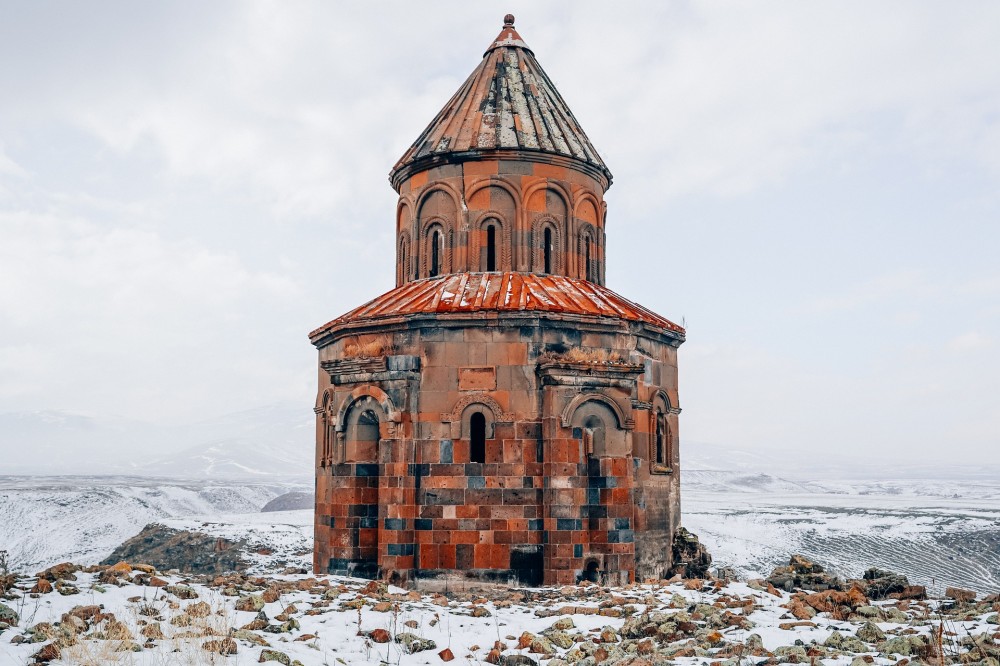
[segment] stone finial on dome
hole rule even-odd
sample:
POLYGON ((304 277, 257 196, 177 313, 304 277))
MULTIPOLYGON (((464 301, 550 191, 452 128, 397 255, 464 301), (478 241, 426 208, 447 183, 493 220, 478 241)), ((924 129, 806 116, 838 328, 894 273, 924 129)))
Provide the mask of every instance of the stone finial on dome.
POLYGON ((513 14, 506 14, 503 21, 505 27, 514 27, 515 18, 513 14))

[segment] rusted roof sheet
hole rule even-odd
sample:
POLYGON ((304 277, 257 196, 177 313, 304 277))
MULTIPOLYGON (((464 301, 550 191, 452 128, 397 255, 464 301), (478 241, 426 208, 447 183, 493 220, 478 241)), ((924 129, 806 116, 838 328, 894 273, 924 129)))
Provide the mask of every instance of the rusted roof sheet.
POLYGON ((547 312, 605 317, 641 322, 683 335, 685 329, 604 287, 588 281, 561 276, 511 272, 489 272, 485 273, 455 273, 440 277, 409 282, 357 308, 313 331, 309 337, 314 340, 330 329, 346 324, 409 315, 490 312, 547 312))
POLYGON ((503 30, 487 50, 481 63, 392 169, 390 179, 400 170, 420 160, 471 151, 512 150, 537 151, 577 159, 603 172, 610 182, 611 174, 561 96, 513 25, 513 16, 507 15, 503 30))

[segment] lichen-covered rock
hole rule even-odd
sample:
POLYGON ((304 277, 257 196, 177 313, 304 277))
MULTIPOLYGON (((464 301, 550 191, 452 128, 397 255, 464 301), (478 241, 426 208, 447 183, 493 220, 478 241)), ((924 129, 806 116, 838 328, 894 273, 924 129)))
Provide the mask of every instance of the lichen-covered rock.
POLYGON ((290 657, 286 654, 277 650, 269 649, 263 649, 258 659, 258 663, 273 662, 277 662, 285 666, 290 666, 291 662, 290 657))
POLYGON ((402 646, 404 653, 411 654, 427 650, 431 650, 436 648, 436 644, 433 640, 420 637, 413 633, 406 632, 395 635, 395 641, 402 646))
POLYGON ((220 574, 228 572, 245 570, 248 564, 244 557, 248 546, 242 541, 232 541, 200 533, 170 528, 154 523, 145 526, 138 534, 119 545, 109 557, 103 560, 102 564, 114 564, 120 561, 143 562, 161 571, 176 569, 187 573, 206 574, 220 574))
POLYGON ((19 617, 18 613, 8 606, 0 602, 0 621, 11 626, 17 626, 19 622, 19 617))
POLYGON ((202 648, 207 651, 223 655, 227 655, 236 654, 238 650, 238 645, 236 641, 228 637, 220 640, 211 640, 202 644, 202 648))
POLYGON ((876 643, 885 640, 886 634, 874 623, 868 620, 856 633, 857 638, 867 643, 876 643))
POLYGON ((876 568, 870 568, 864 572, 861 582, 861 587, 869 598, 875 600, 885 599, 892 594, 901 594, 910 586, 907 577, 893 572, 876 568))
POLYGON ((254 594, 241 597, 236 603, 235 609, 239 611, 250 612, 257 612, 262 610, 265 605, 262 595, 254 594))
POLYGON ((185 585, 167 585, 163 589, 167 592, 177 597, 177 598, 186 600, 198 598, 198 594, 192 587, 185 585))

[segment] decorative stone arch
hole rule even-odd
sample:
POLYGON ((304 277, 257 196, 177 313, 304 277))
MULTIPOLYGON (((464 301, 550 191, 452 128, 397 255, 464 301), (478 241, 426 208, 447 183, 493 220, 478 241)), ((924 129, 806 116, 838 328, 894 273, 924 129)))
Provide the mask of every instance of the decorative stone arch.
POLYGON ((573 216, 579 219, 583 219, 580 214, 580 210, 585 202, 589 202, 593 205, 595 217, 594 224, 603 227, 602 202, 595 193, 589 190, 580 190, 574 198, 573 207, 573 216))
POLYGON ((463 414, 468 406, 477 403, 481 404, 489 409, 492 413, 493 417, 497 423, 512 423, 515 418, 514 414, 504 411, 500 404, 491 396, 486 393, 471 393, 464 396, 457 401, 453 407, 451 412, 441 414, 441 421, 451 423, 460 422, 463 414))
POLYGON ((667 392, 662 389, 657 389, 652 396, 650 404, 650 437, 649 456, 650 468, 653 473, 671 473, 677 443, 675 439, 676 429, 669 416, 678 414, 680 409, 673 406, 670 397, 667 392))
POLYGON ((451 412, 441 414, 441 422, 450 423, 452 438, 460 438, 467 437, 469 432, 469 423, 473 413, 487 413, 487 423, 488 433, 496 423, 504 424, 513 423, 516 415, 504 411, 498 402, 491 395, 484 393, 467 394, 459 399, 453 407, 451 412))
POLYGON ((413 221, 413 205, 411 197, 401 196, 397 203, 396 212, 397 232, 407 231, 411 230, 413 221))
POLYGON ((554 191, 563 201, 567 215, 572 215, 574 208, 572 195, 569 189, 559 182, 544 179, 531 184, 524 189, 523 197, 522 201, 527 202, 537 191, 546 189, 554 191))
POLYGON ((633 430, 635 425, 633 419, 626 416, 626 411, 617 401, 601 393, 586 393, 575 396, 565 407, 561 415, 561 424, 564 429, 572 427, 573 419, 579 408, 588 402, 598 402, 609 408, 616 418, 616 425, 619 429, 629 431, 633 430))
POLYGON ((480 238, 491 220, 500 229, 496 239, 497 246, 497 266, 495 270, 502 271, 512 270, 511 257, 513 221, 506 219, 504 215, 497 211, 489 210, 478 215, 471 227, 470 260, 470 270, 477 271, 485 271, 485 261, 481 256, 483 247, 480 238))
POLYGON ((336 440, 336 434, 334 427, 336 421, 335 404, 335 392, 331 387, 318 396, 314 412, 317 417, 318 455, 320 467, 324 467, 332 464, 334 443, 336 440))
POLYGON ((451 272, 451 260, 454 244, 453 232, 454 224, 461 214, 462 206, 462 197, 452 186, 444 182, 437 181, 426 186, 416 197, 413 204, 413 214, 415 239, 412 244, 414 257, 413 262, 415 270, 419 270, 418 279, 427 276, 428 259, 426 251, 429 241, 428 227, 436 221, 442 226, 444 243, 442 273, 451 272), (438 192, 443 192, 450 200, 447 213, 424 214, 423 208, 431 196, 438 192))
POLYGON ((409 232, 404 230, 399 235, 397 251, 397 286, 409 281, 412 274, 410 268, 412 251, 409 232))
POLYGON ((491 177, 478 179, 472 182, 466 189, 465 197, 468 201, 477 193, 481 190, 491 187, 497 187, 505 190, 510 194, 514 201, 516 211, 521 211, 522 201, 520 189, 517 185, 506 179, 498 176, 491 177))
MULTIPOLYGON (((524 190, 522 198, 524 205, 522 209, 524 217, 521 227, 526 232, 533 229, 535 221, 538 217, 547 216, 552 219, 556 219, 548 210, 541 213, 531 213, 527 212, 528 203, 537 192, 549 190, 555 193, 562 201, 566 219, 556 224, 557 228, 561 227, 559 236, 567 239, 573 236, 573 207, 572 194, 567 188, 557 181, 540 180, 527 186, 524 190)), ((533 261, 532 248, 526 248, 521 251, 529 253, 521 259, 527 267, 533 261)))
POLYGON ((343 432, 347 414, 350 409, 358 400, 369 397, 381 407, 386 422, 389 426, 389 437, 395 436, 395 425, 401 422, 401 414, 387 394, 376 386, 366 385, 355 388, 343 403, 337 413, 336 430, 339 433, 343 432))
POLYGON ((544 233, 546 229, 551 230, 552 235, 553 255, 551 259, 551 269, 550 274, 566 274, 565 261, 566 253, 564 243, 565 235, 558 222, 552 215, 539 215, 533 222, 531 242, 532 248, 532 261, 531 270, 535 272, 544 272, 544 233))
POLYGON ((440 233, 442 239, 439 260, 440 262, 438 276, 452 272, 453 231, 451 221, 441 217, 433 217, 421 223, 420 239, 418 243, 420 247, 420 272, 418 278, 425 278, 430 276, 432 253, 432 244, 435 231, 440 233))

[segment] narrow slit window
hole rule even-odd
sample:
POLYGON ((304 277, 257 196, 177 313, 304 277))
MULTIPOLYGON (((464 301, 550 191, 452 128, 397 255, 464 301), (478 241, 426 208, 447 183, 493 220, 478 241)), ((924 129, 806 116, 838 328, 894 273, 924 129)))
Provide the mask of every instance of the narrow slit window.
POLYGON ((440 273, 441 245, 442 237, 440 231, 436 230, 432 232, 431 243, 431 259, 430 264, 429 277, 437 277, 440 273))
POLYGON ((543 235, 543 268, 545 274, 552 274, 552 232, 551 228, 545 228, 543 235))
POLYGON ((492 224, 487 226, 486 235, 486 269, 484 270, 491 272, 497 270, 496 265, 496 226, 492 224))
POLYGON ((656 441, 655 462, 659 464, 666 464, 665 429, 664 418, 662 412, 657 412, 656 419, 656 441))
POLYGON ((586 281, 593 281, 593 273, 591 255, 591 242, 588 237, 585 242, 585 255, 586 277, 586 281))
POLYGON ((483 413, 477 412, 471 415, 470 422, 470 461, 474 463, 485 463, 486 453, 486 419, 483 413))

